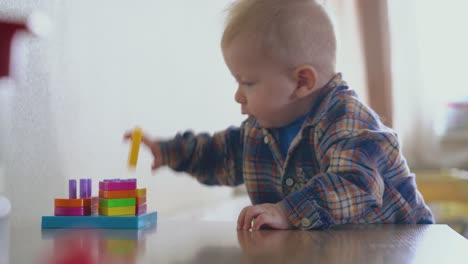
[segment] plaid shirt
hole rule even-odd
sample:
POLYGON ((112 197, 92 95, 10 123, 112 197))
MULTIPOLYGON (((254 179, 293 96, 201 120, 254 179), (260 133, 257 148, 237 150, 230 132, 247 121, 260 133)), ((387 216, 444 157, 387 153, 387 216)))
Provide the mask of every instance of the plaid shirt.
POLYGON ((296 227, 302 229, 323 229, 333 225, 352 223, 434 223, 434 219, 417 188, 415 181, 415 175, 411 173, 401 151, 397 136, 393 131, 382 124, 376 113, 362 103, 342 79, 338 73, 319 93, 316 103, 312 108, 300 131, 291 144, 286 158, 279 149, 277 129, 261 129, 254 119, 244 121, 240 127, 232 127, 212 135, 187 132, 177 135, 174 139, 161 142, 163 163, 176 171, 184 171, 194 176, 201 182, 208 185, 238 185, 244 183, 253 204, 270 203, 278 203, 286 208, 290 222, 296 227))

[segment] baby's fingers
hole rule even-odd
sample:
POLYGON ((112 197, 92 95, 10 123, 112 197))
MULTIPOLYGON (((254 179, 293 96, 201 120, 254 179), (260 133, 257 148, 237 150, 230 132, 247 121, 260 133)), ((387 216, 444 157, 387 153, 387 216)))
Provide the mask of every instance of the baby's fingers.
POLYGON ((265 211, 261 208, 261 206, 256 205, 258 206, 252 206, 247 209, 249 210, 247 210, 244 218, 243 227, 244 230, 248 230, 251 228, 252 220, 265 211))
MULTIPOLYGON (((141 140, 141 141, 143 144, 151 149, 152 149, 153 142, 151 138, 148 136, 144 134, 143 133, 141 140)), ((129 130, 131 131, 127 131, 124 133, 124 137, 123 137, 125 141, 130 140, 132 140, 132 137, 134 130, 129 130)))
POLYGON ((244 224, 244 220, 246 212, 249 206, 248 207, 244 207, 241 211, 238 217, 237 224, 237 229, 239 230, 243 228, 244 224))
POLYGON ((154 141, 148 136, 144 134, 143 133, 141 141, 143 144, 151 149, 153 149, 154 141))
POLYGON ((258 230, 264 225, 268 226, 272 223, 272 219, 273 220, 271 216, 265 213, 263 213, 256 217, 254 223, 252 227, 252 230, 258 230))
POLYGON ((131 140, 132 138, 132 131, 128 131, 124 133, 123 139, 126 140, 131 140))
POLYGON ((158 169, 158 168, 162 166, 162 161, 160 157, 160 156, 156 157, 155 157, 151 168, 153 172, 158 169))

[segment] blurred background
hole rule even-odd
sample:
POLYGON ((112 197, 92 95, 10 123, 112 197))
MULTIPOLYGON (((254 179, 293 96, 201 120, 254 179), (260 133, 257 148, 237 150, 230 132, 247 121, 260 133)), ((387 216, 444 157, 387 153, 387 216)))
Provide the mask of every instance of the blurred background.
MULTIPOLYGON (((214 220, 235 220, 241 209, 250 203, 243 188, 207 187, 186 176, 163 169, 150 173, 151 154, 141 149, 137 171, 128 171, 127 164, 129 145, 122 141, 122 133, 138 125, 153 136, 164 138, 186 129, 202 132, 214 132, 243 121, 239 107, 233 100, 237 85, 224 64, 219 44, 228 0, 119 1, 61 0, 0 0, 0 195, 8 198, 12 204, 11 217, 12 229, 39 222, 41 216, 53 214, 53 198, 67 197, 67 179, 92 178, 97 193, 97 182, 101 179, 138 177, 139 187, 147 187, 149 209, 158 211, 161 217, 174 219, 195 218, 214 220)), ((468 59, 468 38, 463 27, 468 23, 466 1, 450 0, 443 2, 432 0, 323 0, 335 20, 339 41, 338 70, 363 99, 381 115, 385 123, 397 131, 403 143, 404 154, 417 177, 419 188, 435 213, 438 223, 448 223, 458 231, 467 235, 468 170, 468 90, 464 85, 465 63, 468 59)))

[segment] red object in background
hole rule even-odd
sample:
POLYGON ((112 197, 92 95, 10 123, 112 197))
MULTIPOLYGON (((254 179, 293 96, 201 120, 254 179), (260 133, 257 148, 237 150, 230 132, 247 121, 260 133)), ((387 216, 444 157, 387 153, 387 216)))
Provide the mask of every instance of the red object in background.
POLYGON ((12 40, 15 33, 20 30, 26 30, 26 26, 25 24, 9 22, 4 22, 0 21, 0 77, 7 77, 9 74, 10 59, 11 45, 12 40))

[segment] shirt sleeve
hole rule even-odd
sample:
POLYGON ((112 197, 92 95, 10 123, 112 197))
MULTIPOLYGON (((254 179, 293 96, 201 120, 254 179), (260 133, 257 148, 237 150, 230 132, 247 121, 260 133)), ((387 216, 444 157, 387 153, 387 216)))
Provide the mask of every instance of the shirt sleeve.
POLYGON ((172 140, 162 141, 160 142, 163 164, 168 166, 174 170, 180 172, 186 172, 193 176, 200 182, 207 185, 224 185, 235 186, 243 183, 242 168, 243 132, 243 126, 239 127, 231 127, 223 131, 210 135, 206 133, 198 134, 189 131, 176 135, 172 140))
POLYGON ((301 191, 289 195, 282 202, 289 212, 288 218, 294 226, 303 229, 323 229, 333 225, 358 222, 375 207, 382 207, 382 199, 384 192, 383 170, 392 167, 395 161, 399 159, 400 152, 396 135, 388 129, 379 131, 377 120, 371 126, 368 120, 358 120, 344 116, 325 129, 323 135, 316 144, 316 153, 320 166, 320 173, 312 177, 301 191))

